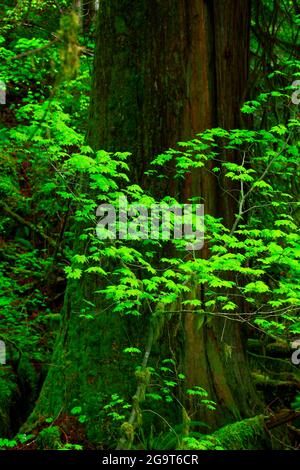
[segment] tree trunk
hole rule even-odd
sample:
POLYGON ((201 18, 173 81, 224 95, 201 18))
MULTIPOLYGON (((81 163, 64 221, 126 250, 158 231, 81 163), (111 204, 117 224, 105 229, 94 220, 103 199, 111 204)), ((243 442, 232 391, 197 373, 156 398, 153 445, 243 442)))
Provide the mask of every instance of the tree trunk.
MULTIPOLYGON (((249 35, 250 19, 250 1, 238 0, 217 0, 208 3, 208 10, 204 9, 206 2, 193 2, 195 9, 191 22, 192 44, 203 44, 203 38, 206 34, 205 47, 199 52, 196 47, 190 49, 190 59, 194 88, 189 107, 186 111, 186 119, 191 118, 190 131, 197 131, 212 127, 221 127, 227 129, 235 129, 243 125, 240 112, 240 108, 245 96, 248 73, 249 35), (205 114, 199 113, 201 103, 205 103, 205 114), (203 57, 206 58, 205 73, 203 69, 203 57), (204 30, 199 29, 198 18, 204 30)), ((197 328, 198 318, 192 313, 187 313, 185 323, 185 369, 190 386, 199 385, 208 390, 210 397, 216 401, 218 406, 218 413, 213 414, 202 410, 200 418, 206 420, 214 429, 230 421, 251 415, 255 411, 257 403, 246 360, 241 328, 238 323, 217 318, 203 325, 201 329, 197 328)), ((237 211, 236 203, 229 193, 239 188, 221 178, 218 185, 215 177, 206 170, 191 173, 185 184, 185 198, 200 194, 204 198, 205 212, 223 219, 223 223, 230 229, 233 225, 234 215, 237 211)), ((227 152, 223 157, 228 160, 237 162, 238 154, 227 152)), ((204 247, 199 256, 209 257, 207 246, 204 247)), ((196 294, 204 300, 205 292, 199 290, 196 294)), ((192 414, 195 404, 193 399, 190 408, 192 414)))
MULTIPOLYGON (((111 151, 129 151, 133 153, 131 164, 136 179, 140 181, 147 164, 157 153, 212 126, 235 127, 239 125, 239 110, 247 78, 249 39, 250 1, 246 0, 175 0, 110 0, 100 2, 98 17, 94 80, 91 102, 90 128, 88 137, 89 143, 93 148, 111 151)), ((143 320, 121 319, 99 304, 99 298, 95 298, 96 280, 92 284, 90 278, 82 277, 80 284, 69 281, 66 294, 62 325, 55 349, 54 358, 35 410, 29 421, 36 422, 38 416, 57 416, 69 411, 76 404, 80 404, 88 418, 86 425, 91 440, 101 442, 106 425, 101 408, 112 392, 129 397, 134 389, 133 368, 121 352, 129 344, 127 338, 143 337, 143 320), (96 303, 96 319, 89 323, 78 316, 84 305, 83 298, 96 303)), ((203 386, 218 403, 218 412, 204 417, 215 427, 231 420, 251 415, 254 399, 240 332, 236 324, 226 324, 216 319, 198 331, 195 316, 188 314, 185 321, 185 342, 184 346, 185 368, 189 384, 203 386)), ((207 173, 193 173, 185 183, 184 198, 192 194, 204 196, 206 212, 223 217, 230 226, 235 209, 228 197, 223 196, 214 179, 207 173)), ((209 256, 205 248, 200 256, 209 256)))

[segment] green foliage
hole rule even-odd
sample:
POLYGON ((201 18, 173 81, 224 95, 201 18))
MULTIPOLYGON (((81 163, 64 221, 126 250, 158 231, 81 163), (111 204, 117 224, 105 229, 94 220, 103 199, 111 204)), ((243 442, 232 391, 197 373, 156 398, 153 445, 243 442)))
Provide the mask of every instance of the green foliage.
POLYGON ((293 403, 292 404, 292 408, 295 409, 296 412, 300 411, 300 395, 298 392, 293 403))
POLYGON ((29 435, 23 434, 17 434, 15 439, 9 439, 1 438, 0 441, 0 449, 3 450, 7 450, 12 449, 18 446, 18 445, 22 445, 26 443, 34 437, 32 434, 27 434, 29 435))
POLYGON ((61 438, 61 434, 59 429, 56 425, 51 427, 44 428, 39 434, 36 441, 37 441, 37 446, 39 450, 60 450, 62 447, 61 438))
POLYGON ((0 439, 0 448, 8 449, 11 448, 15 447, 17 445, 17 441, 15 440, 4 439, 0 439))
POLYGON ((59 450, 64 451, 74 450, 77 451, 83 450, 83 446, 79 444, 78 444, 67 443, 63 445, 59 450))
POLYGON ((107 416, 111 418, 113 422, 114 421, 121 421, 125 419, 125 414, 123 414, 125 410, 129 409, 131 406, 122 398, 117 394, 113 394, 110 400, 103 408, 107 414, 107 416))
POLYGON ((9 414, 11 405, 19 399, 20 383, 31 391, 31 397, 24 398, 24 412, 27 405, 29 411, 34 403, 43 377, 50 362, 54 340, 60 321, 60 312, 65 287, 64 256, 72 256, 71 246, 73 234, 69 218, 75 208, 68 199, 54 197, 57 191, 72 193, 72 185, 76 184, 59 171, 70 151, 77 154, 84 140, 86 116, 89 101, 91 56, 83 54, 79 63, 79 55, 83 50, 82 44, 84 40, 73 27, 78 20, 69 9, 72 3, 68 0, 48 1, 25 1, 14 5, 10 2, 1 3, 0 70, 0 80, 6 83, 7 93, 7 104, 0 109, 0 170, 1 174, 0 191, 0 284, 1 326, 0 339, 5 341, 7 349, 7 364, 2 367, 0 381, 0 435, 9 432, 9 414), (76 54, 76 63, 71 62, 76 54))
POLYGON ((81 406, 76 406, 71 409, 71 414, 76 416, 78 417, 78 421, 82 424, 86 421, 87 417, 85 416, 87 415, 81 414, 82 410, 81 406))

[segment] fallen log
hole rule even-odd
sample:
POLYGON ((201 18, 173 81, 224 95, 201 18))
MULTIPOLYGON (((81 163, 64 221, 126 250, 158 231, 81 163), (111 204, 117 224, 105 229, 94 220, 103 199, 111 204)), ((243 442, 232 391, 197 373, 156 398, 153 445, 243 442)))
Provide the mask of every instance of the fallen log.
POLYGON ((180 448, 186 450, 222 450, 256 450, 265 449, 271 446, 271 437, 269 431, 285 424, 289 424, 294 420, 300 416, 300 411, 295 411, 288 409, 282 409, 270 416, 260 415, 227 425, 215 431, 214 433, 199 440, 192 438, 185 438, 180 448))

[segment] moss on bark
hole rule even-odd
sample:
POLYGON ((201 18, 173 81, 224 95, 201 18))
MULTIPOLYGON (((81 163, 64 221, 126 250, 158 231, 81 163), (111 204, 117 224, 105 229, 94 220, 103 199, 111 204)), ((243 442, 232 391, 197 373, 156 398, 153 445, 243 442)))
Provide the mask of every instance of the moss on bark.
POLYGON ((187 450, 242 450, 257 450, 265 448, 268 444, 269 439, 266 432, 265 425, 265 417, 262 415, 247 419, 227 425, 218 430, 203 440, 190 439, 186 440, 186 444, 182 447, 187 450))

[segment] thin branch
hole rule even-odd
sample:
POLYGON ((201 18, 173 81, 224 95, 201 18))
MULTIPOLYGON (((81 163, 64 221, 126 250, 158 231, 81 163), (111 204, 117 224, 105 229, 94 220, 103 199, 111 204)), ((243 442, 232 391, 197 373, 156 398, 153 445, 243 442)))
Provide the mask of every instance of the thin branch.
POLYGON ((46 44, 38 48, 27 51, 19 54, 12 57, 8 58, 8 60, 15 60, 31 55, 37 54, 50 47, 57 42, 58 42, 59 39, 57 37, 53 39, 46 44))

